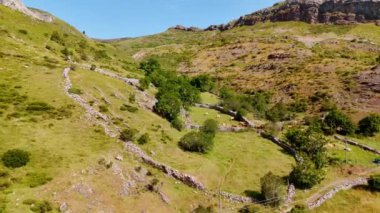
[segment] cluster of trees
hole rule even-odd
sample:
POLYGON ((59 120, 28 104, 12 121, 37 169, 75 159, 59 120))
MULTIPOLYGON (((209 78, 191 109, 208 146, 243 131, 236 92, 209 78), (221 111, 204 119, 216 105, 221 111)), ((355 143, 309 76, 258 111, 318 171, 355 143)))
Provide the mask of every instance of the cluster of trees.
POLYGON ((286 141, 292 148, 296 150, 298 154, 303 158, 297 162, 290 174, 289 179, 299 188, 310 188, 319 183, 323 180, 325 173, 323 169, 327 163, 327 156, 325 146, 327 144, 327 140, 322 133, 322 132, 315 128, 309 127, 308 129, 294 128, 290 130, 286 133, 286 141))
POLYGON ((238 115, 238 118, 244 116, 249 112, 253 112, 259 117, 264 117, 269 107, 271 96, 270 94, 263 92, 257 92, 253 94, 240 94, 230 89, 223 87, 220 91, 220 96, 222 100, 221 104, 225 109, 236 111, 238 115))
MULTIPOLYGON (((158 61, 154 59, 149 59, 149 60, 140 64, 140 69, 144 70, 146 76, 143 82, 146 82, 142 85, 148 85, 152 82, 158 89, 158 93, 155 95, 158 101, 155 106, 155 111, 159 114, 164 117, 171 122, 173 126, 179 130, 181 130, 183 126, 182 122, 179 117, 180 112, 182 108, 187 108, 200 100, 200 90, 196 87, 191 84, 191 79, 183 76, 178 75, 173 72, 163 70, 160 65, 158 61)), ((203 87, 205 85, 199 84, 203 87)))
POLYGON ((179 143, 179 147, 185 151, 204 153, 206 153, 212 149, 213 147, 213 140, 215 136, 218 129, 218 123, 214 120, 210 119, 205 121, 203 125, 200 129, 200 131, 193 131, 185 135, 181 138, 179 143))
POLYGON ((355 133, 360 134, 364 136, 374 136, 375 134, 380 132, 380 116, 376 114, 371 114, 365 118, 361 119, 357 125, 352 121, 350 117, 337 109, 332 109, 334 110, 329 111, 325 118, 323 120, 321 124, 322 130, 327 134, 333 134, 337 133, 343 135, 351 135, 355 133))

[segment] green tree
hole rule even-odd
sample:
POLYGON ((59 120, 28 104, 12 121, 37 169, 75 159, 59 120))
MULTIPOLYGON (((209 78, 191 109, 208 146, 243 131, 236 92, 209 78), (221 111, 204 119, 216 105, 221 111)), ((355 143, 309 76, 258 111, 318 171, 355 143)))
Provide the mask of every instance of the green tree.
POLYGON ((273 206, 279 206, 283 200, 284 195, 285 197, 286 191, 283 180, 280 176, 274 175, 271 171, 264 176, 260 179, 261 187, 261 193, 264 199, 267 200, 271 200, 270 204, 273 206))
POLYGON ((146 75, 148 76, 153 73, 153 72, 161 69, 160 63, 155 59, 153 58, 148 59, 147 61, 143 62, 140 63, 140 69, 144 70, 146 75))
POLYGON ((210 137, 214 137, 219 128, 218 126, 218 122, 216 120, 212 119, 207 119, 209 120, 206 120, 201 128, 201 132, 205 133, 206 134, 212 136, 210 137))
POLYGON ((172 120, 176 118, 180 112, 180 111, 182 104, 181 100, 176 93, 169 91, 164 93, 160 93, 158 96, 158 101, 155 106, 155 108, 156 112, 171 121, 172 120))
POLYGON ((355 126, 349 117, 340 111, 338 110, 333 110, 328 113, 323 121, 324 125, 324 129, 326 133, 331 134, 337 133, 339 134, 346 135, 353 134, 355 131, 355 126))
POLYGON ((297 162, 296 166, 294 166, 292 172, 291 172, 289 177, 291 182, 295 184, 296 187, 303 189, 307 189, 311 188, 317 184, 319 184, 324 178, 324 171, 316 168, 315 164, 310 160, 308 158, 304 158, 302 162, 297 162))
POLYGON ((377 133, 380 132, 380 116, 376 114, 372 114, 367 117, 366 117, 359 121, 359 132, 364 135, 367 136, 373 136, 377 133))
POLYGON ((207 74, 204 74, 197 76, 192 79, 191 81, 191 85, 197 88, 202 92, 208 92, 214 89, 215 86, 214 79, 210 77, 211 76, 207 74))
POLYGON ((313 129, 309 128, 305 130, 298 128, 293 128, 288 131, 285 135, 288 144, 289 144, 300 154, 308 156, 315 164, 317 169, 321 169, 325 166, 327 162, 327 158, 325 146, 328 142, 327 140, 321 133, 313 131, 313 129))
POLYGON ((266 113, 266 118, 271 121, 276 122, 280 121, 284 121, 292 119, 294 116, 294 114, 289 111, 287 106, 284 103, 280 102, 275 105, 268 111, 266 113))
POLYGON ((9 150, 3 154, 2 159, 3 162, 6 167, 13 168, 17 168, 25 166, 30 160, 30 154, 29 152, 18 149, 11 149, 13 150, 9 150))
POLYGON ((150 142, 150 137, 148 133, 143 134, 138 140, 138 142, 141 146, 142 145, 146 144, 150 142))
POLYGON ((124 141, 134 141, 137 133, 139 132, 135 129, 132 129, 131 128, 123 130, 120 134, 120 139, 124 141))
POLYGON ((205 153, 211 150, 213 146, 213 142, 212 137, 211 139, 209 135, 207 135, 202 132, 190 132, 182 137, 179 143, 179 146, 185 151, 196 152, 205 153))
POLYGON ((370 177, 368 181, 368 182, 370 189, 376 191, 380 191, 380 175, 374 175, 370 177))

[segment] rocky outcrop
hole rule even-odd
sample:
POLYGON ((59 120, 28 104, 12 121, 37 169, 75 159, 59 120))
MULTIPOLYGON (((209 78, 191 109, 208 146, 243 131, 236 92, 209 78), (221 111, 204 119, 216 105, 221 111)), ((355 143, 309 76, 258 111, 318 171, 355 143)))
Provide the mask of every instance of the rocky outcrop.
POLYGON ((50 15, 34 9, 31 9, 27 8, 21 0, 0 0, 0 4, 1 4, 14 10, 16 10, 35 19, 46 22, 51 22, 53 21, 53 17, 50 15))
POLYGON ((251 14, 240 17, 239 19, 223 25, 212 25, 205 30, 220 30, 222 31, 231 29, 235 27, 249 25, 253 25, 259 22, 272 21, 272 22, 285 21, 301 21, 314 24, 316 23, 337 24, 347 24, 369 22, 373 22, 377 23, 380 18, 380 0, 288 0, 275 4, 273 7, 255 12, 251 14))
POLYGON ((169 28, 169 30, 175 30, 186 31, 193 32, 202 31, 202 29, 195 27, 186 27, 181 25, 177 25, 177 26, 169 28))

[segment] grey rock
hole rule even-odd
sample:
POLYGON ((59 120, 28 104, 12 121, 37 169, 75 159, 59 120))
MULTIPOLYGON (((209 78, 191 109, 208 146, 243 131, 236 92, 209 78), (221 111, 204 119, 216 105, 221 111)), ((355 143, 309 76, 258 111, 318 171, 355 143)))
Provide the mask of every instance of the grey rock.
POLYGON ((16 10, 26 15, 38 20, 46 22, 51 22, 53 21, 53 17, 51 15, 32 9, 27 8, 24 3, 20 0, 0 0, 0 4, 1 4, 14 10, 16 10))

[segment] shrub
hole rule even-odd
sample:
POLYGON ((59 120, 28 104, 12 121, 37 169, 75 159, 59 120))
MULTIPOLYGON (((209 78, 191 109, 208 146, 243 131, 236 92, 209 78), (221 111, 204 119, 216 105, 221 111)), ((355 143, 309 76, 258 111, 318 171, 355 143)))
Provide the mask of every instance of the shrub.
POLYGON ((206 207, 202 205, 198 205, 198 207, 191 212, 196 213, 211 213, 215 212, 212 206, 206 207))
POLYGON ((298 99, 300 100, 297 100, 290 104, 289 110, 293 112, 302 113, 302 112, 306 112, 307 111, 308 105, 307 100, 303 99, 298 99))
POLYGON ((378 56, 376 60, 376 63, 379 64, 380 64, 380 56, 378 56))
POLYGON ((95 60, 108 59, 112 58, 107 54, 108 53, 104 50, 99 50, 95 51, 95 60))
POLYGON ((184 127, 184 122, 178 117, 177 117, 171 121, 171 123, 172 127, 178 130, 178 131, 182 131, 184 127))
POLYGON ((61 50, 61 53, 65 56, 67 57, 73 55, 73 52, 67 48, 65 48, 61 50))
POLYGON ((311 188, 317 184, 319 184, 324 178, 324 171, 316 168, 314 163, 305 157, 302 162, 297 162, 296 166, 294 166, 292 172, 291 172, 289 177, 291 182, 294 183, 297 188, 306 189, 307 189, 311 188))
POLYGON ((99 111, 102 113, 108 112, 109 111, 107 106, 105 105, 100 105, 99 107, 99 111))
POLYGON ((52 211, 53 209, 52 204, 50 202, 46 201, 38 201, 34 203, 30 206, 30 210, 33 212, 43 213, 52 211))
POLYGON ((324 129, 327 134, 331 134, 338 133, 343 135, 347 135, 351 134, 355 132, 355 127, 353 123, 349 117, 338 110, 333 110, 328 113, 323 121, 324 125, 324 129))
POLYGON ((61 45, 64 45, 64 41, 60 34, 59 35, 58 31, 54 31, 51 36, 50 39, 50 40, 55 42, 61 45))
POLYGON ((131 129, 126 129, 121 132, 120 135, 120 139, 124 141, 134 141, 135 139, 135 137, 138 132, 136 129, 133 129, 129 128, 131 129))
POLYGON ((196 152, 205 153, 212 149, 213 144, 213 140, 207 135, 201 132, 190 132, 182 137, 179 143, 179 146, 185 151, 196 152))
POLYGON ((270 110, 266 112, 266 118, 271 121, 275 122, 282 121, 291 120, 294 116, 294 114, 290 112, 289 112, 288 108, 284 103, 280 102, 273 106, 270 110))
POLYGON ((27 174, 28 177, 27 182, 28 180, 28 185, 32 188, 34 188, 45 184, 52 180, 53 179, 46 174, 44 173, 31 173, 27 174))
POLYGON ((190 83, 191 83, 191 85, 197 88, 202 92, 206 92, 211 91, 214 89, 215 85, 215 80, 208 75, 207 74, 203 74, 198 76, 197 76, 192 79, 190 83))
POLYGON ((271 172, 270 172, 260 179, 261 187, 261 193, 264 199, 267 200, 271 200, 270 204, 273 206, 279 206, 283 200, 283 198, 286 194, 286 190, 284 186, 284 182, 281 177, 275 175, 271 172))
POLYGON ((122 111, 127 111, 133 113, 137 112, 138 110, 138 108, 136 107, 131 106, 126 104, 125 104, 121 106, 120 109, 122 111))
POLYGON ((141 62, 140 65, 140 69, 144 70, 145 74, 148 75, 152 74, 155 71, 160 70, 161 67, 159 63, 156 59, 151 58, 149 59, 145 62, 141 62))
POLYGON ((18 149, 11 149, 13 150, 9 150, 3 154, 2 159, 3 162, 6 167, 13 168, 17 168, 25 166, 29 162, 30 158, 29 159, 30 154, 29 152, 18 149))
POLYGON ((150 137, 148 133, 143 134, 138 140, 138 142, 141 146, 142 145, 146 144, 150 142, 150 137))
POLYGON ((380 191, 380 175, 374 175, 370 177, 368 181, 368 182, 370 189, 376 191, 380 191))
POLYGON ((149 87, 151 82, 149 78, 146 77, 140 80, 140 89, 143 90, 149 89, 149 87))
POLYGON ((90 68, 90 70, 94 71, 95 69, 96 71, 97 66, 93 64, 92 64, 90 68))
POLYGON ((160 94, 158 97, 158 101, 155 106, 155 110, 156 112, 169 120, 172 120, 176 118, 180 112, 181 107, 182 103, 178 95, 172 92, 165 92, 164 94, 160 94))
POLYGON ((367 136, 373 136, 377 133, 380 132, 380 116, 376 114, 372 114, 367 117, 366 117, 359 121, 359 132, 364 135, 367 136))
POLYGON ((19 33, 26 35, 28 34, 28 31, 23 29, 18 30, 19 33))
POLYGON ((214 137, 219 128, 218 126, 218 122, 217 121, 212 119, 207 119, 209 120, 206 120, 201 128, 201 131, 206 134, 212 136, 210 137, 214 137))
POLYGON ((30 102, 32 103, 28 103, 26 107, 26 111, 31 112, 44 112, 49 111, 54 109, 54 107, 53 107, 48 104, 44 102, 30 102))
POLYGON ((327 162, 327 159, 325 146, 327 142, 326 138, 318 132, 314 132, 311 128, 304 130, 297 128, 293 128, 288 131, 285 135, 288 144, 290 144, 299 154, 303 154, 309 157, 314 163, 317 169, 323 168, 327 162))
POLYGON ((80 90, 82 89, 75 88, 71 88, 67 91, 71 94, 83 95, 82 94, 84 93, 80 90))

